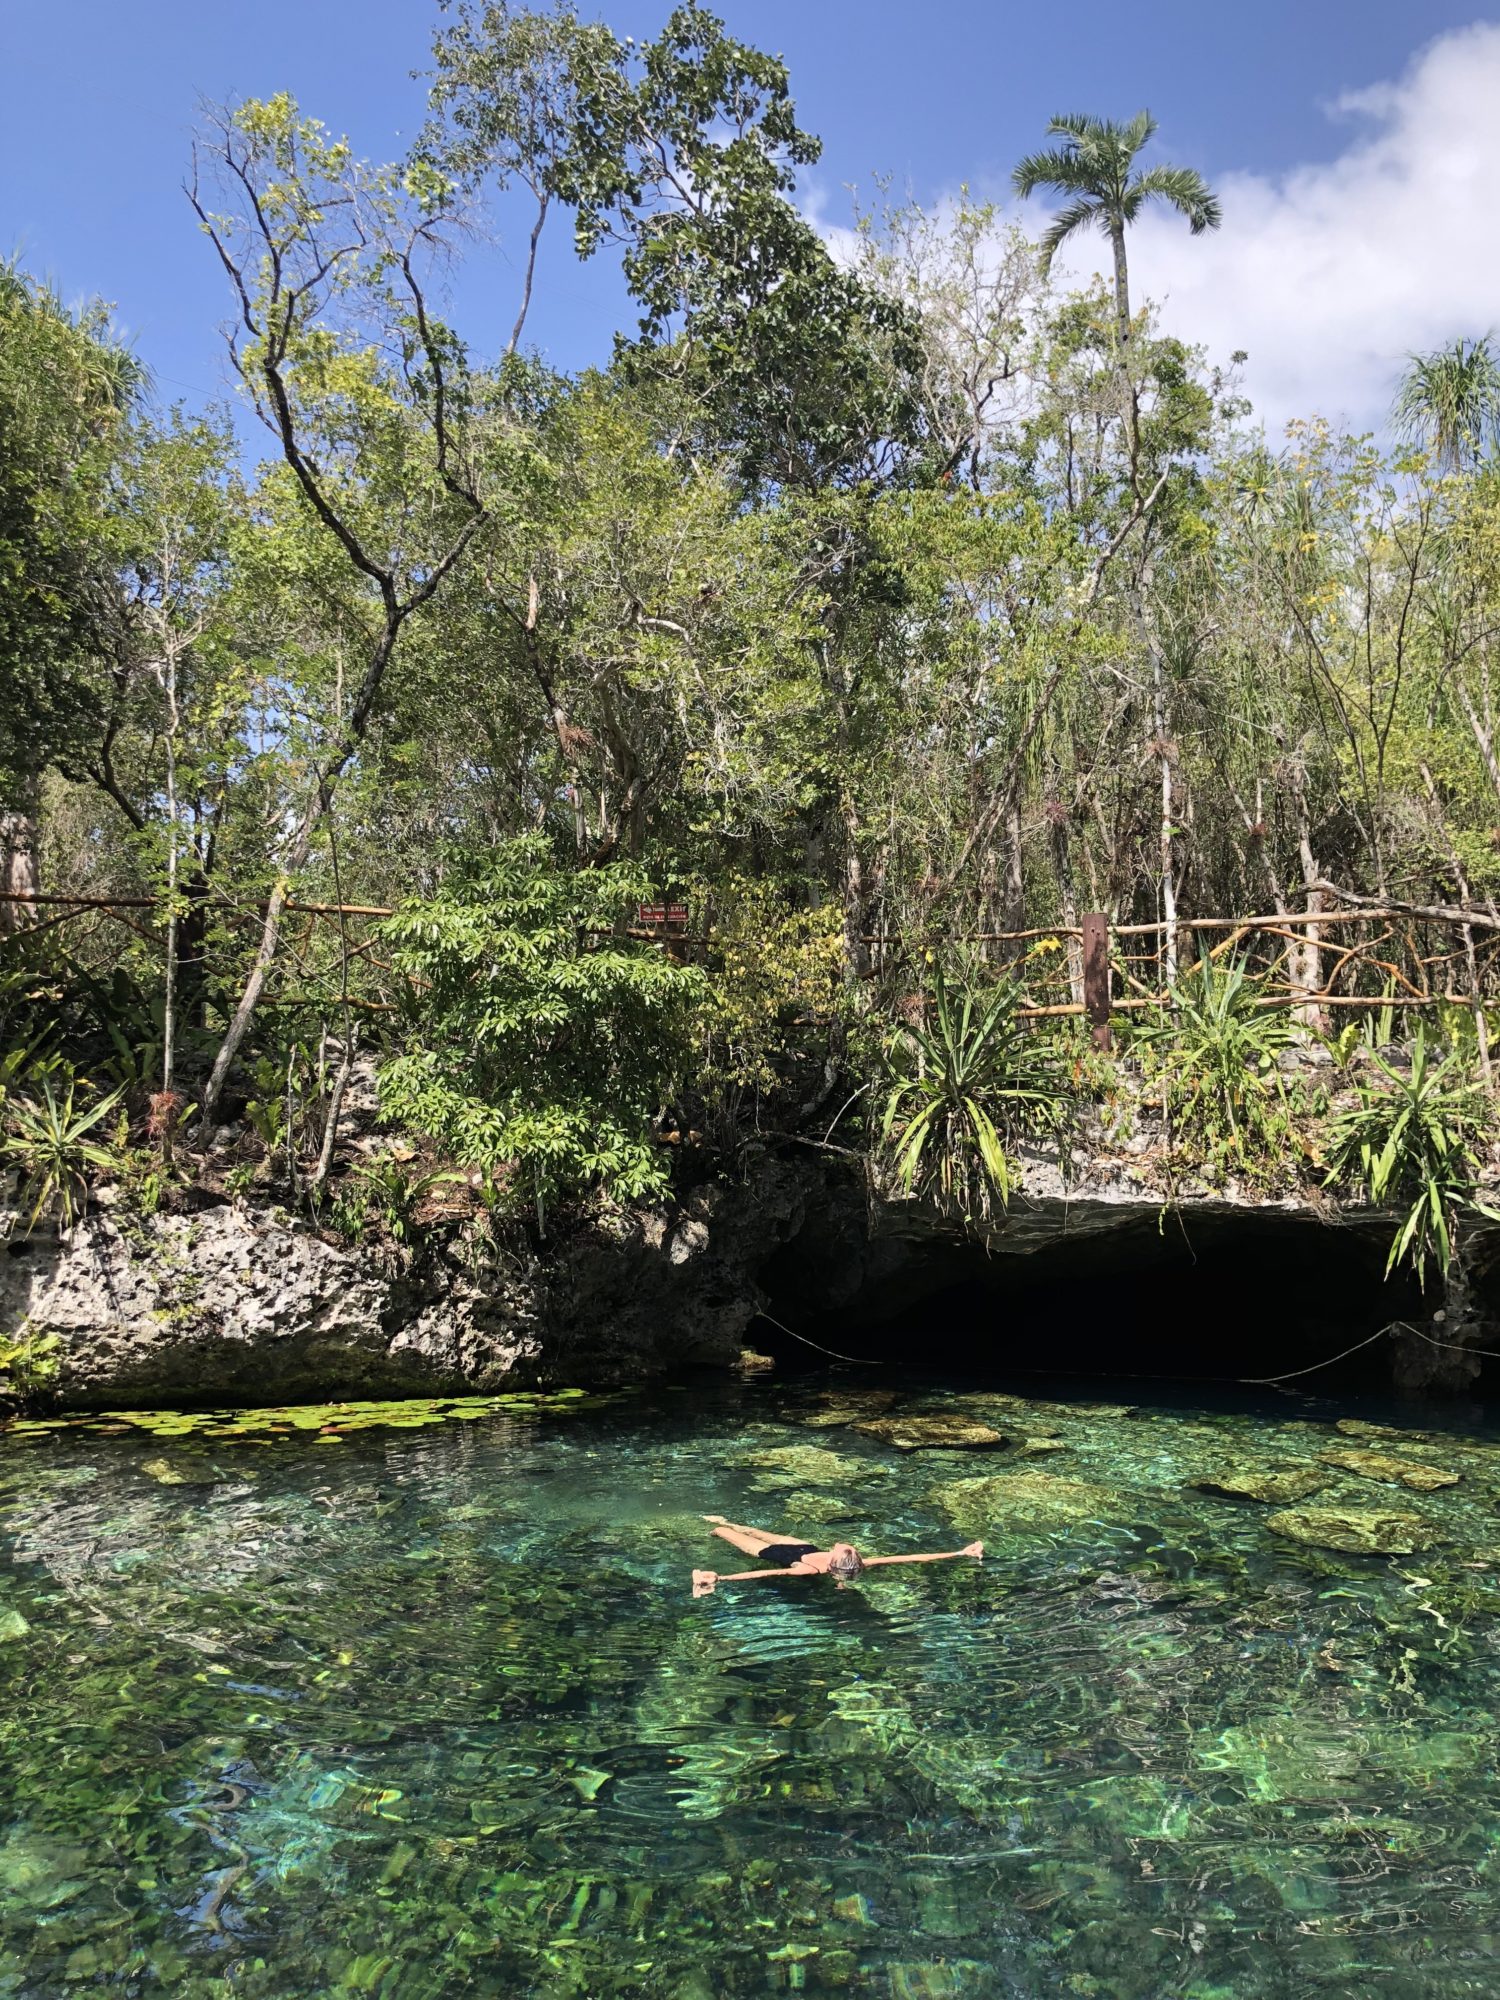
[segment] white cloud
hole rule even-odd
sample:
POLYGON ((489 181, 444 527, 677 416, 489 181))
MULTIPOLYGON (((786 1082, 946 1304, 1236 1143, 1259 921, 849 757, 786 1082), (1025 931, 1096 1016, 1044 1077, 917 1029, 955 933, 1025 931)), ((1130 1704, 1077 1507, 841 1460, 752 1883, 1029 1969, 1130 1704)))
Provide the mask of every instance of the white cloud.
MULTIPOLYGON (((1399 80, 1347 95, 1328 114, 1351 127, 1350 142, 1336 158, 1273 177, 1242 171, 1212 176, 1225 213, 1220 231, 1194 239, 1174 212, 1160 208, 1143 216, 1129 237, 1132 297, 1156 300, 1164 329, 1206 347, 1212 361, 1223 363, 1236 348, 1248 352, 1244 386, 1273 435, 1289 418, 1317 413, 1362 429, 1381 426, 1406 354, 1500 325, 1500 26, 1481 25, 1444 35, 1419 53, 1399 80)), ((1103 239, 1076 239, 1075 274, 1103 267, 1103 239)))

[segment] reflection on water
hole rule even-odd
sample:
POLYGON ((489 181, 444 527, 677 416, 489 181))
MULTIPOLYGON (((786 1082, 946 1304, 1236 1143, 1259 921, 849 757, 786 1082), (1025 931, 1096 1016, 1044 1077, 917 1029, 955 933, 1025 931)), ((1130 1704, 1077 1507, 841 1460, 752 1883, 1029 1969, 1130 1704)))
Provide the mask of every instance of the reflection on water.
POLYGON ((1207 2000, 1491 1995, 1500 1864, 1500 1453, 1484 1433, 1340 1436, 1334 1406, 1090 1409, 907 1385, 861 1400, 859 1387, 690 1388, 426 1428, 232 1440, 51 1434, 0 1440, 0 1994, 315 1996, 708 1996, 783 1992, 1207 2000), (891 1553, 985 1538, 987 1561, 873 1573, 842 1594, 821 1579, 739 1586, 694 1603, 689 1571, 716 1559, 703 1511, 891 1553), (1200 1491, 1191 1481, 1247 1471, 1327 1480, 1295 1509, 1399 1513, 1441 1544, 1423 1555, 1368 1558, 1303 1545, 1269 1525, 1277 1505, 1200 1491), (1007 1435, 1003 1451, 902 1450, 855 1425, 877 1413, 962 1415, 1007 1435), (1331 1448, 1461 1474, 1457 1486, 1422 1492, 1321 1459, 1331 1448))

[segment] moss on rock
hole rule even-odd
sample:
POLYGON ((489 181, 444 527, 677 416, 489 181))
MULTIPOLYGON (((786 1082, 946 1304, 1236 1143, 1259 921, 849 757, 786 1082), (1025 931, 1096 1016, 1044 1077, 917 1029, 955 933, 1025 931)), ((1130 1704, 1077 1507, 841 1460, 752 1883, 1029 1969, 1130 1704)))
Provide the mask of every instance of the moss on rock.
POLYGON ((1415 1491, 1433 1491, 1459 1484, 1461 1474, 1436 1466, 1424 1464, 1395 1455, 1354 1447, 1342 1447, 1325 1451, 1320 1455, 1322 1462, 1380 1483, 1398 1484, 1415 1491))
POLYGON ((1268 1517, 1268 1525, 1276 1532, 1310 1547, 1336 1550, 1343 1553, 1378 1555, 1408 1555, 1432 1549, 1451 1539, 1426 1518, 1397 1510, 1324 1507, 1283 1510, 1268 1517))
POLYGON ((1249 1464, 1232 1464, 1188 1482, 1197 1490, 1223 1497, 1240 1498, 1284 1506, 1320 1490, 1328 1484, 1327 1476, 1311 1465, 1258 1466, 1249 1464))

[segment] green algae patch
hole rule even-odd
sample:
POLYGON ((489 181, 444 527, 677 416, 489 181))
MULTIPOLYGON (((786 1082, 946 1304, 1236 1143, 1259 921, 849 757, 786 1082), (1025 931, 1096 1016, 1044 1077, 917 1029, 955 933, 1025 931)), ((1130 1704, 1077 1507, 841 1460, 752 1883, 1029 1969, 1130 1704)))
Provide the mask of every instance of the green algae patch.
POLYGON ((1272 1467, 1233 1463, 1188 1482, 1196 1490, 1220 1497, 1243 1499, 1283 1506, 1307 1497, 1328 1485, 1328 1478, 1314 1466, 1296 1465, 1272 1467))
POLYGON ((1098 1483, 1036 1471, 1020 1471, 968 1478, 933 1488, 932 1497, 962 1534, 974 1536, 1006 1528, 1053 1528, 1119 1517, 1121 1496, 1115 1490, 1098 1483))
POLYGON ((1010 1437, 987 1424, 965 1416, 911 1415, 872 1418, 857 1423, 854 1428, 904 1451, 931 1449, 992 1450, 1004 1448, 1011 1442, 1010 1437))
MULTIPOLYGON (((344 1402, 231 1410, 179 1411, 111 1411, 47 1418, 17 1419, 0 1430, 0 1439, 28 1439, 66 1434, 139 1435, 154 1439, 189 1439, 227 1443, 255 1443, 299 1435, 332 1438, 376 1428, 409 1429, 494 1415, 539 1416, 602 1407, 608 1398, 573 1389, 474 1396, 402 1399, 378 1402, 344 1402)), ((167 1467, 167 1474, 153 1473, 165 1484, 184 1483, 188 1476, 164 1459, 147 1463, 167 1467)))
POLYGON ((1351 1447, 1327 1450, 1319 1455, 1323 1463, 1380 1483, 1399 1484, 1413 1491, 1430 1492, 1453 1486, 1460 1482, 1461 1474, 1394 1455, 1361 1448, 1351 1447))
POLYGON ((1368 1509, 1328 1507, 1285 1510, 1268 1516, 1268 1525, 1277 1533, 1311 1547, 1352 1554, 1404 1556, 1433 1549, 1453 1539, 1423 1517, 1393 1509, 1368 1509))

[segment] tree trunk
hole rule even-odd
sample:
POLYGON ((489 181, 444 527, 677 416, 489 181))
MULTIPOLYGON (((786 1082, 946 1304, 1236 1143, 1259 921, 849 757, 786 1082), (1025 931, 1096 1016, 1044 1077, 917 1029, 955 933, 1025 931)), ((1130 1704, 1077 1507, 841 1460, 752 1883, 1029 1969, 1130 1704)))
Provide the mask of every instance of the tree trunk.
POLYGON ((1108 228, 1113 258, 1114 288, 1118 338, 1123 348, 1128 343, 1130 336, 1130 311, 1124 223, 1112 222, 1108 228))
MULTIPOLYGON (((0 890, 7 896, 30 897, 40 892, 37 856, 37 824, 32 807, 34 800, 12 809, 0 811, 0 890)), ((31 915, 27 902, 0 901, 0 935, 12 933, 24 927, 31 915)))

